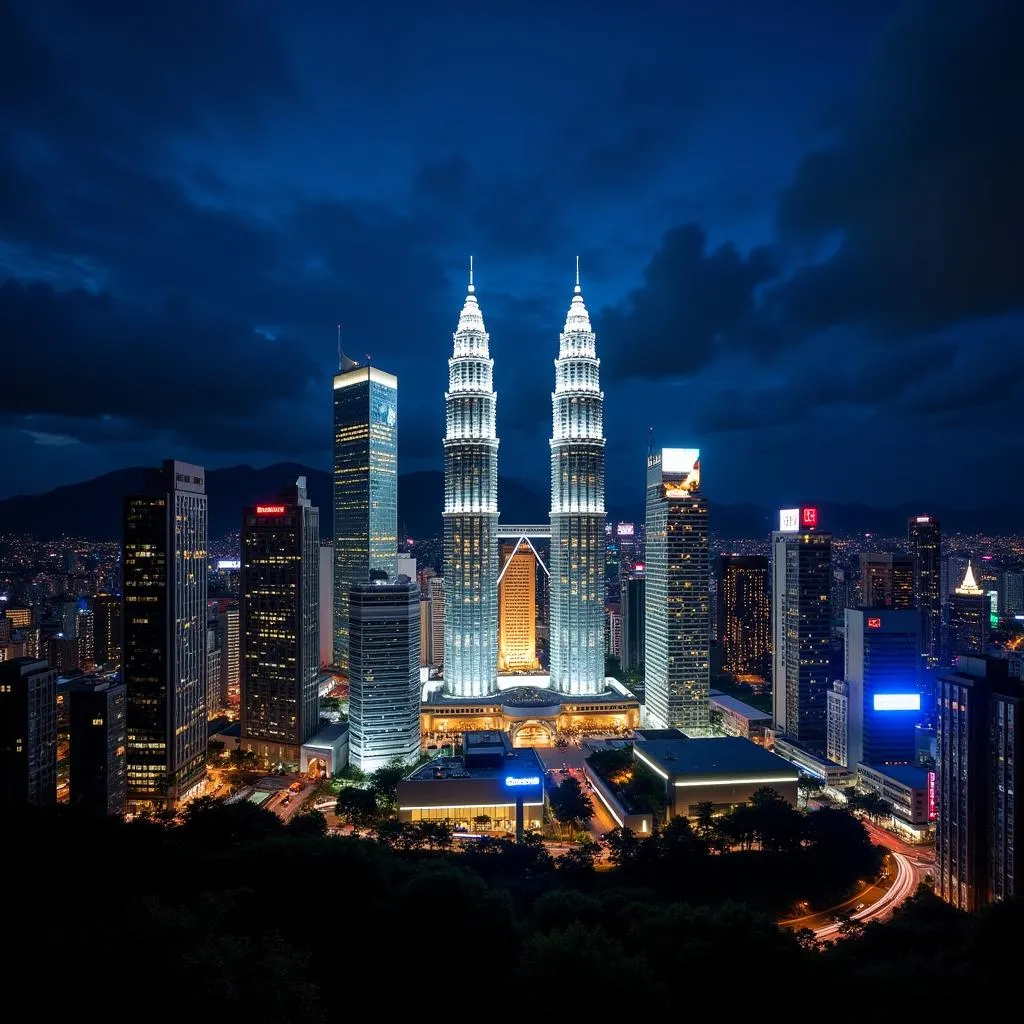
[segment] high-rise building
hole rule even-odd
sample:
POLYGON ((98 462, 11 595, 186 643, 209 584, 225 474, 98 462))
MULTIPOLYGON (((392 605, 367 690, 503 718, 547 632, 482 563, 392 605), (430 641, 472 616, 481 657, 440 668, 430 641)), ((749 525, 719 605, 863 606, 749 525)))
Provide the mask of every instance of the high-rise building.
POLYGON ((831 631, 831 535, 818 531, 818 510, 814 507, 780 510, 780 529, 772 533, 773 713, 777 730, 808 750, 824 752, 827 742, 827 692, 834 677, 830 671, 831 631))
POLYGON ((443 668, 446 642, 445 615, 445 582, 443 577, 432 576, 429 580, 428 588, 430 611, 430 657, 429 664, 433 667, 439 669, 443 668))
POLYGON ((46 662, 28 658, 16 658, 0 664, 0 802, 7 806, 25 804, 47 806, 56 804, 57 744, 56 697, 56 673, 46 662))
POLYGON ((845 678, 849 703, 848 720, 848 766, 852 768, 862 762, 872 765, 913 764, 915 752, 915 729, 921 721, 924 708, 919 680, 920 618, 916 609, 894 610, 872 609, 846 609, 845 678))
POLYGON ((348 614, 349 588, 354 584, 368 581, 372 569, 394 575, 397 555, 397 377, 372 366, 363 366, 343 356, 341 368, 334 378, 334 530, 333 534, 334 568, 334 664, 344 672, 348 667, 348 614))
POLYGON ((121 660, 122 600, 119 596, 108 594, 98 594, 93 600, 93 605, 95 640, 95 659, 98 665, 111 664, 119 664, 121 660))
POLYGON ((242 647, 241 740, 243 747, 272 762, 298 765, 302 745, 316 733, 319 725, 319 574, 320 562, 319 513, 308 497, 304 475, 273 499, 244 509, 242 520, 242 565, 240 581, 242 599, 240 621, 242 647))
POLYGON ((79 642, 76 636, 59 633, 48 638, 44 645, 47 661, 59 674, 67 674, 79 668, 79 642))
POLYGON ((428 598, 424 597, 421 589, 420 604, 420 664, 421 668, 429 666, 431 662, 431 637, 430 602, 428 598))
POLYGON ((914 603, 921 615, 921 653, 927 669, 934 669, 939 665, 941 653, 942 598, 941 587, 941 527, 938 519, 929 515, 911 516, 908 521, 908 549, 913 560, 913 587, 914 603))
POLYGON ((528 540, 502 545, 501 552, 503 565, 499 586, 499 640, 498 671, 506 673, 532 672, 538 669, 536 624, 537 620, 536 601, 536 556, 528 540))
POLYGON ((708 504, 700 489, 700 454, 698 449, 666 448, 647 457, 645 640, 646 715, 650 725, 657 728, 678 728, 690 735, 705 735, 709 732, 710 626, 708 504))
POLYGON ((33 625, 33 612, 31 607, 17 606, 8 606, 4 612, 4 617, 10 621, 13 627, 20 629, 33 625))
POLYGON ((959 656, 953 668, 940 676, 937 722, 936 798, 938 810, 936 837, 936 893, 947 902, 966 911, 974 911, 990 903, 1021 895, 1024 888, 1024 844, 1016 841, 1023 833, 1017 826, 1015 793, 1024 785, 1024 736, 1020 728, 1020 715, 1024 707, 1024 683, 1008 674, 1006 660, 959 656))
POLYGON ((827 692, 827 734, 826 755, 828 760, 848 768, 856 768, 857 761, 851 761, 849 751, 849 686, 845 680, 836 680, 827 692))
POLYGON ((95 622, 93 610, 87 609, 78 609, 76 625, 76 636, 78 643, 78 668, 93 668, 96 664, 95 655, 95 622))
POLYGON ((622 617, 620 608, 615 606, 606 607, 605 632, 605 649, 606 655, 617 659, 621 662, 623 636, 622 625, 622 617))
POLYGON ((555 389, 552 396, 553 424, 551 443, 551 511, 549 656, 551 685, 557 692, 574 696, 599 694, 604 691, 605 511, 605 465, 603 423, 603 404, 595 337, 582 295, 578 277, 559 344, 559 355, 555 363, 555 389))
POLYGON ((70 760, 70 802, 75 806, 98 814, 123 815, 126 808, 127 762, 127 690, 124 684, 94 677, 72 681, 69 692, 70 760))
POLYGON ((489 338, 474 290, 472 264, 468 291, 453 338, 453 355, 449 362, 449 387, 445 395, 446 431, 444 442, 444 692, 455 697, 483 696, 495 692, 498 657, 498 545, 496 394, 493 387, 493 361, 489 354, 489 338))
POLYGON ((363 771, 372 771, 396 759, 412 763, 420 752, 419 613, 419 590, 417 584, 406 576, 396 580, 376 579, 352 586, 350 609, 350 761, 363 771))
POLYGON ((333 646, 334 554, 332 542, 321 539, 319 562, 319 660, 322 668, 333 664, 333 646))
POLYGON ((228 608, 221 611, 217 616, 218 646, 221 652, 221 692, 228 708, 240 708, 241 650, 240 625, 240 613, 238 608, 228 608))
POLYGON ((204 781, 207 741, 206 678, 207 550, 208 518, 204 468, 168 459, 149 479, 146 493, 125 498, 122 560, 124 580, 123 643, 123 680, 127 687, 127 747, 128 803, 131 810, 174 808, 204 781))
POLYGON ((990 629, 990 597, 976 584, 971 564, 968 560, 964 579, 948 598, 948 632, 949 654, 947 661, 951 663, 958 655, 984 656, 987 647, 990 629))
POLYGON ((1001 598, 1001 608, 1006 615, 1018 615, 1024 612, 1024 572, 1005 571, 1001 575, 1000 584, 1001 598))
POLYGON ((644 663, 645 607, 645 597, 646 577, 640 576, 623 581, 621 592, 621 605, 623 640, 621 666, 624 671, 638 670, 644 663))
POLYGON ((861 605, 866 608, 887 608, 895 610, 914 608, 914 586, 915 564, 912 556, 898 553, 860 553, 861 605))
POLYGON ((737 676, 751 677, 763 681, 770 677, 770 631, 771 611, 768 586, 769 564, 766 556, 721 555, 720 568, 718 629, 719 643, 723 650, 725 670, 737 676))
POLYGON ((209 720, 217 717, 223 713, 227 706, 222 667, 222 655, 219 632, 216 621, 207 623, 207 640, 206 644, 207 656, 206 678, 207 682, 207 713, 209 720))

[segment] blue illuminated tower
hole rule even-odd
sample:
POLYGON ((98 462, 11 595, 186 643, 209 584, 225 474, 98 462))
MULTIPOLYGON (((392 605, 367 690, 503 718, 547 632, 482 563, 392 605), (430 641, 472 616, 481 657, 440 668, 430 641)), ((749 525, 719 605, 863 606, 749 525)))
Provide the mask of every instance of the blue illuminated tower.
POLYGON ((553 394, 553 428, 551 442, 550 659, 551 686, 559 693, 590 696, 604 691, 605 487, 603 404, 595 337, 581 292, 577 262, 576 286, 560 340, 559 355, 555 363, 555 390, 553 394))
POLYGON ((493 389, 493 361, 489 355, 489 339, 475 293, 471 259, 468 291, 453 339, 453 356, 449 360, 449 387, 446 393, 446 435, 444 441, 444 693, 457 697, 474 697, 494 693, 497 688, 498 624, 497 466, 496 395, 493 389))

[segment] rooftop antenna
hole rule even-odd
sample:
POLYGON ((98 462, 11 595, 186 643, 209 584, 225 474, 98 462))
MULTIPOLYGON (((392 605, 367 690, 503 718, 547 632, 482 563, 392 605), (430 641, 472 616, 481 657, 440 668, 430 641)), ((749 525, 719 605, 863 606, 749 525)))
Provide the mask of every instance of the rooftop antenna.
POLYGON ((579 257, 577 254, 576 259, 576 270, 575 283, 574 294, 580 294, 581 290, 580 284, 579 261, 579 257))
POLYGON ((471 295, 475 291, 474 282, 474 259, 473 255, 470 255, 469 272, 469 282, 468 291, 471 295))
POLYGON ((337 337, 338 359, 338 366, 340 372, 343 367, 342 335, 342 326, 339 322, 337 325, 337 337))
POLYGON ((653 453, 653 426, 649 426, 649 440, 648 453, 649 455, 653 453))

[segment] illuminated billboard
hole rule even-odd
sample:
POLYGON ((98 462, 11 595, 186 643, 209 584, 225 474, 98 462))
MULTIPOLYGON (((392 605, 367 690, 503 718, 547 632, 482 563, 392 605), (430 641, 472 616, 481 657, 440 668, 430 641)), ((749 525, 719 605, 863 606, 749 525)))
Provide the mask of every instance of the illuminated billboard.
POLYGON ((802 527, 812 529, 817 527, 818 523, 818 511, 817 507, 801 507, 801 517, 800 521, 802 527))
POLYGON ((800 524, 800 509, 798 508, 780 510, 779 517, 779 532, 798 532, 800 524))
POLYGON ((506 776, 505 781, 506 787, 512 788, 534 786, 540 785, 540 777, 536 776, 520 777, 506 776))
POLYGON ((873 706, 875 711, 919 711, 921 698, 919 693, 886 693, 873 695, 873 706))
POLYGON ((219 559, 216 564, 216 567, 218 571, 240 570, 241 564, 240 559, 219 559))
POLYGON ((627 523, 623 522, 618 524, 616 533, 620 537, 633 536, 635 532, 635 527, 633 523, 627 523))
POLYGON ((664 448, 662 452, 662 474, 678 478, 665 483, 665 496, 670 497, 679 497, 698 491, 700 484, 700 450, 695 448, 664 448))
POLYGON ((869 617, 867 620, 867 628, 872 629, 880 629, 882 625, 882 621, 880 617, 869 617))
POLYGON ((256 515, 277 515, 284 514, 286 510, 286 506, 282 505, 256 505, 256 515))

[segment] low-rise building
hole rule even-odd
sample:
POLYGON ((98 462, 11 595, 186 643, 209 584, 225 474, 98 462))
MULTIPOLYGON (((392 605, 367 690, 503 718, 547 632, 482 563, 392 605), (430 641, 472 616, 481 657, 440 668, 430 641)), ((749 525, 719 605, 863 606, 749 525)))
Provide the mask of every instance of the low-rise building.
POLYGON ((828 788, 840 789, 855 782, 856 775, 854 770, 807 750, 785 737, 777 735, 773 737, 771 749, 774 753, 797 767, 800 771, 825 784, 828 788))
POLYGON ((928 841, 933 835, 937 815, 936 802, 936 777, 934 771, 923 768, 908 766, 874 766, 861 763, 857 766, 858 782, 861 788, 878 795, 892 806, 892 828, 915 842, 928 841))
POLYGON ((723 731, 728 735, 743 738, 763 747, 767 732, 772 722, 772 715, 729 695, 716 691, 711 691, 709 698, 709 705, 712 711, 720 711, 723 731))
POLYGON ((301 746, 300 761, 300 770, 304 773, 314 773, 319 776, 329 778, 337 775, 349 763, 349 722, 340 722, 324 727, 301 746))

